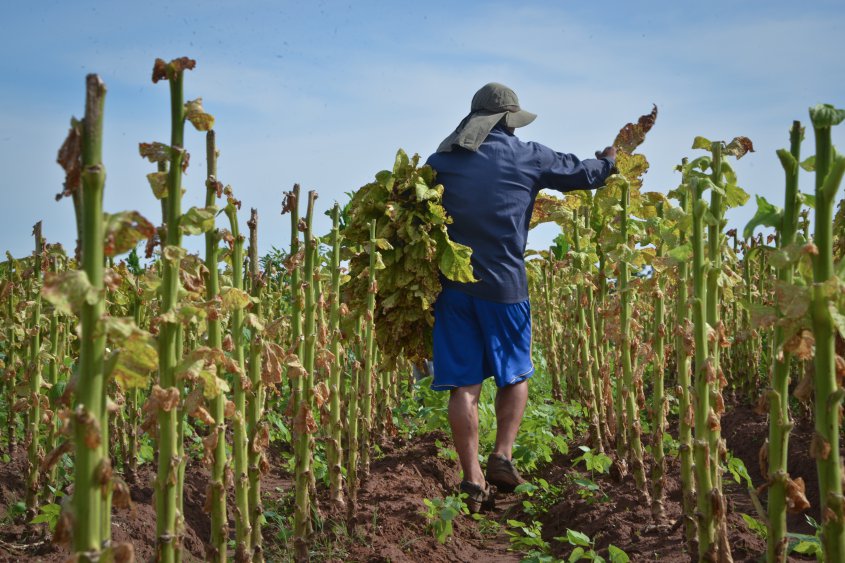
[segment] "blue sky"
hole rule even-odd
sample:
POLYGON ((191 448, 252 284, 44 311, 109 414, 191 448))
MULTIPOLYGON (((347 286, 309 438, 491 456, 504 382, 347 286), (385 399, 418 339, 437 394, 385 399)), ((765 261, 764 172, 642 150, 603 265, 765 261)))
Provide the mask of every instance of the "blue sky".
MULTIPOLYGON (((246 209, 257 206, 261 215, 260 248, 283 247, 289 239, 288 219, 279 215, 282 192, 296 183, 319 192, 320 213, 390 164, 398 147, 427 156, 468 111, 471 95, 487 81, 504 82, 517 92, 524 108, 540 116, 517 135, 584 158, 610 143, 621 125, 659 105, 658 123, 641 149, 652 162, 645 189, 666 192, 679 182, 672 167, 687 154, 694 135, 727 140, 739 134, 751 137, 757 150, 736 165, 741 186, 782 206, 783 174, 774 151, 786 145, 792 119, 807 121, 807 107, 822 101, 845 107, 845 4, 841 2, 549 2, 249 2, 243 1, 151 2, 7 2, 0 11, 0 184, 6 204, 0 208, 0 248, 19 256, 32 251, 31 225, 43 219, 46 238, 72 246, 76 234, 71 202, 54 202, 64 177, 55 159, 72 115, 82 117, 85 74, 97 71, 107 84, 104 158, 107 174, 105 210, 137 209, 158 224, 161 211, 145 180, 152 167, 137 155, 137 142, 169 140, 168 88, 150 83, 153 59, 191 56, 198 66, 186 76, 185 98, 203 97, 205 109, 217 117, 220 180, 232 186, 246 209)), ((204 137, 189 129, 186 144, 193 157, 185 182, 185 206, 202 205, 204 197, 204 137)), ((546 226, 530 234, 529 246, 545 247, 555 235, 556 227, 546 226)), ((753 213, 753 204, 729 214, 731 223, 742 227, 753 213)), ((834 131, 834 142, 845 147, 845 125, 834 131)), ((812 192, 812 176, 803 176, 801 189, 812 192)), ((317 231, 326 232, 330 223, 321 213, 317 231)), ((813 153, 812 135, 808 135, 803 154, 813 153)), ((199 237, 187 244, 199 249, 199 237)))

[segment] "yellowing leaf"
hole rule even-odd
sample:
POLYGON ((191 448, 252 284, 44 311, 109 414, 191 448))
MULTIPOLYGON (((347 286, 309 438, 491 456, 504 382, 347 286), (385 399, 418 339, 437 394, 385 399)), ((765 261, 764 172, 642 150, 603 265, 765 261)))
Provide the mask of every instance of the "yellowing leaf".
POLYGON ((180 219, 179 226, 182 232, 187 235, 197 235, 209 232, 214 229, 215 223, 215 218, 218 210, 214 205, 204 208, 191 207, 180 219))
POLYGON ((210 114, 206 113, 202 105, 202 97, 195 100, 189 101, 185 104, 185 118, 192 123, 196 130, 201 131, 208 131, 213 128, 214 122, 214 117, 210 114))
POLYGON ((695 136, 691 149, 701 149, 705 150, 710 151, 713 143, 709 140, 701 136, 695 136))
POLYGON ((125 211, 110 215, 106 213, 104 231, 104 255, 111 257, 127 252, 135 248, 140 241, 150 239, 156 234, 155 227, 137 211, 125 211))
POLYGON ((84 303, 92 305, 98 300, 99 294, 91 284, 84 270, 69 270, 58 274, 47 274, 41 292, 43 298, 49 302, 59 311, 66 314, 79 314, 84 303))
POLYGON ((221 290, 221 295, 222 305, 225 310, 230 311, 246 308, 250 302, 250 298, 249 294, 242 290, 231 287, 226 287, 221 290))
POLYGON ((154 196, 160 200, 167 197, 168 193, 168 172, 153 172, 146 175, 154 196))
POLYGON ((443 248, 439 261, 439 269, 447 278, 453 281, 468 283, 477 281, 473 274, 470 258, 472 252, 470 247, 448 240, 447 243, 443 248))

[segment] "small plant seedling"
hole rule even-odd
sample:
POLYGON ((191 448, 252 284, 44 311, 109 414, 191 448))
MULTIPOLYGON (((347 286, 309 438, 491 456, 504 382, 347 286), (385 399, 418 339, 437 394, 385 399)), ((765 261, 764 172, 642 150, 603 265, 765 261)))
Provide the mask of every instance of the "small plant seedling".
POLYGON ((40 506, 40 512, 31 521, 32 524, 46 523, 51 531, 55 530, 55 528, 59 519, 61 511, 61 506, 54 503, 53 503, 40 506))
MULTIPOLYGON (((554 537, 555 540, 575 546, 567 561, 571 563, 584 560, 599 563, 606 563, 607 560, 596 552, 594 548, 594 540, 585 534, 568 528, 566 537, 554 537)), ((608 548, 609 563, 629 563, 631 558, 621 549, 611 544, 608 548)))
POLYGON ((573 465, 577 465, 580 460, 584 462, 587 469, 591 472, 592 477, 596 471, 601 474, 607 473, 613 461, 604 453, 594 453, 591 448, 582 445, 578 448, 584 453, 573 460, 573 465))
POLYGON ((444 544, 453 533, 453 520, 460 514, 469 514, 469 510, 464 501, 467 495, 463 493, 448 496, 443 499, 423 499, 426 510, 422 512, 423 516, 428 520, 428 527, 440 544, 444 544))
POLYGON ((511 529, 506 529, 505 532, 510 538, 510 543, 513 549, 520 551, 529 551, 538 552, 542 554, 548 554, 550 550, 550 546, 542 537, 542 526, 540 522, 534 521, 528 524, 515 520, 510 519, 506 522, 511 529))

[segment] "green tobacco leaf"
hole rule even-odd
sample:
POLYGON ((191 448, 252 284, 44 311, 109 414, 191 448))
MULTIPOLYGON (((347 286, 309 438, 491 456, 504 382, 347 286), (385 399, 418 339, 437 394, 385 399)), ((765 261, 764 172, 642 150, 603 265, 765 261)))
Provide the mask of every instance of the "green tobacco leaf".
POLYGON ((442 205, 443 186, 435 183, 436 173, 428 166, 419 167, 419 154, 411 157, 399 149, 391 169, 378 172, 374 181, 357 189, 344 209, 344 221, 341 234, 345 240, 343 260, 349 260, 349 275, 344 285, 344 300, 349 306, 352 318, 365 312, 369 287, 367 276, 369 261, 370 221, 376 221, 376 273, 377 285, 375 321, 377 345, 387 360, 402 355, 413 361, 431 357, 430 339, 433 316, 430 309, 441 290, 440 281, 441 267, 456 277, 471 279, 470 249, 450 242, 446 228, 451 221, 442 205))
POLYGON ((215 349, 207 347, 198 347, 185 357, 176 367, 175 374, 177 381, 194 381, 201 382, 203 386, 203 394, 206 399, 211 399, 222 393, 229 392, 229 387, 225 380, 217 376, 218 367, 234 374, 238 374, 240 370, 232 359, 225 355, 221 349, 215 349))
POLYGON ((177 246, 169 245, 164 247, 162 251, 162 255, 163 259, 167 261, 175 264, 179 264, 183 258, 187 257, 187 252, 184 248, 177 246))
POLYGON ((216 206, 210 206, 205 208, 191 207, 180 219, 179 226, 182 232, 187 235, 197 235, 209 232, 215 227, 215 220, 218 210, 216 206))
POLYGON ((767 256, 771 265, 778 269, 782 269, 793 266, 804 256, 803 244, 794 243, 783 248, 767 249, 767 256))
POLYGON ((447 239, 447 243, 443 248, 439 261, 439 269, 450 280, 466 283, 479 281, 474 277, 470 259, 472 251, 470 247, 457 243, 447 239))
POLYGON ((69 270, 58 274, 48 273, 45 277, 44 285, 41 290, 42 297, 50 303, 60 312, 66 314, 79 314, 84 303, 91 305, 96 303, 99 298, 99 293, 90 283, 88 276, 84 270, 69 270))
POLYGON ((629 155, 623 152, 617 155, 616 165, 619 175, 623 176, 628 180, 632 203, 631 208, 633 212, 637 207, 634 203, 635 196, 642 184, 642 178, 648 170, 649 164, 645 156, 641 154, 637 154, 629 155))
POLYGON ((725 187, 725 203, 728 208, 733 208, 740 207, 746 204, 750 197, 748 193, 735 184, 727 184, 725 187))
POLYGON ((216 370, 208 369, 201 369, 197 374, 197 378, 202 382, 203 388, 203 396, 207 399, 212 399, 223 393, 229 392, 229 387, 226 381, 216 375, 216 370))
MULTIPOLYGON (((815 164, 816 156, 812 155, 800 163, 801 168, 808 172, 812 172, 815 171, 815 164)), ((786 153, 790 154, 791 157, 791 153, 786 153)))
POLYGON ((250 304, 250 298, 249 294, 242 290, 232 287, 224 287, 221 291, 221 299, 223 308, 228 311, 232 311, 236 309, 244 309, 250 304))
POLYGON ((762 196, 756 195, 757 205, 757 211, 750 221, 746 225, 743 230, 743 238, 750 238, 753 234, 755 228, 759 226, 768 226, 776 229, 780 229, 783 219, 783 209, 770 203, 762 196))
POLYGON ((586 553, 583 547, 577 546, 572 552, 569 557, 567 561, 571 563, 573 562, 580 561, 584 557, 586 553))
POLYGON ((831 301, 828 304, 828 310, 834 325, 842 338, 845 339, 845 316, 837 307, 835 303, 831 301))
POLYGON ((416 197, 418 201, 424 201, 435 198, 439 198, 442 194, 442 186, 437 186, 441 189, 434 188, 430 188, 424 180, 420 179, 415 185, 416 197))
POLYGON ((160 200, 168 196, 168 172, 153 172, 146 175, 154 196, 160 200))
POLYGON ((112 368, 111 375, 122 389, 138 388, 143 389, 147 388, 151 376, 159 367, 158 352, 151 335, 139 333, 131 334, 124 342, 122 346, 116 353, 117 359, 112 368))
MULTIPOLYGON (((790 177, 794 175, 799 165, 797 161, 790 151, 786 149, 778 149, 776 152, 778 157, 787 176, 790 177)), ((800 164, 803 168, 803 163, 800 164)))
POLYGON ((105 238, 104 245, 104 255, 111 257, 127 252, 135 248, 140 241, 151 239, 155 234, 155 227, 137 211, 124 211, 112 215, 106 214, 105 219, 104 234, 105 238))
POLYGON ((757 520, 751 516, 744 513, 740 513, 740 515, 750 530, 755 533, 759 536, 764 539, 768 536, 768 530, 765 524, 757 520))
POLYGON ((669 257, 675 262, 679 264, 689 262, 693 256, 693 249, 689 243, 685 243, 684 245, 677 246, 669 250, 666 254, 669 257))
POLYGON ((590 539, 587 535, 577 531, 571 529, 567 529, 567 534, 566 536, 569 543, 576 546, 589 547, 592 543, 590 539))
POLYGON ((636 123, 629 123, 622 127, 613 143, 614 147, 631 155, 635 149, 644 142, 646 135, 654 125, 657 117, 658 111, 657 106, 653 105, 652 111, 648 114, 641 116, 636 123))
POLYGON ((691 149, 702 149, 710 151, 713 143, 709 140, 701 136, 695 136, 691 149))
POLYGON ((106 375, 113 377, 122 389, 144 388, 148 386, 150 377, 159 367, 157 343, 150 333, 137 327, 131 318, 125 318, 108 316, 103 318, 99 324, 97 333, 101 331, 105 334, 112 353, 108 360, 106 375))
POLYGON ((812 209, 815 209, 816 199, 814 195, 801 192, 800 191, 798 196, 801 203, 812 209))
POLYGON ((749 303, 745 300, 740 303, 750 312, 751 320, 751 326, 756 329, 771 327, 777 320, 777 314, 774 308, 770 306, 760 304, 755 302, 749 303))
POLYGON ((829 128, 838 124, 845 120, 845 110, 836 108, 830 104, 819 104, 809 108, 810 118, 815 128, 829 128))
POLYGON ((608 552, 610 559, 610 563, 629 563, 630 559, 626 552, 612 544, 608 545, 608 552))
POLYGON ((567 204, 566 200, 549 195, 541 192, 536 198, 529 225, 529 229, 536 227, 538 225, 549 222, 554 222, 560 225, 571 224, 573 215, 571 210, 567 204))
POLYGON ((192 123, 196 130, 201 131, 208 131, 213 128, 214 122, 214 117, 210 114, 206 113, 202 105, 202 98, 198 98, 198 99, 186 102, 185 107, 185 118, 192 123))
POLYGON ((789 319, 801 319, 809 312, 812 297, 808 288, 791 284, 776 280, 775 283, 775 294, 777 298, 776 302, 781 313, 785 317, 789 319))

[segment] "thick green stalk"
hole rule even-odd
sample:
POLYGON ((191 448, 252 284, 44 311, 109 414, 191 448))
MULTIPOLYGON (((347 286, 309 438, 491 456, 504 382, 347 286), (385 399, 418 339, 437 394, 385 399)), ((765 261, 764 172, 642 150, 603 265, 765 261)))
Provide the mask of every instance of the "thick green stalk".
POLYGON ((831 309, 835 306, 828 286, 834 281, 833 254, 833 214, 836 194, 845 171, 845 157, 835 153, 831 140, 831 125, 818 116, 818 107, 811 109, 816 145, 816 169, 814 242, 818 253, 813 258, 813 285, 811 309, 815 347, 814 367, 815 429, 811 451, 816 460, 818 470, 822 519, 822 540, 826 561, 845 561, 845 535, 839 441, 840 407, 844 393, 837 383, 835 365, 834 327, 831 309))
MULTIPOLYGON (((140 416, 140 410, 141 390, 137 388, 132 388, 127 398, 128 418, 128 452, 127 479, 131 482, 137 481, 137 462, 139 450, 138 441, 138 427, 140 416)), ((135 284, 135 291, 133 297, 133 318, 135 323, 139 328, 143 328, 144 317, 143 312, 143 302, 138 292, 139 281, 136 277, 135 284)))
POLYGON ((360 414, 358 399, 358 390, 362 367, 360 360, 362 356, 363 346, 361 342, 361 320, 356 321, 355 340, 355 361, 350 370, 351 377, 345 387, 347 402, 347 440, 348 444, 347 467, 347 495, 348 499, 347 510, 347 528, 351 534, 354 530, 354 518, 356 506, 358 485, 358 452, 359 448, 358 431, 358 422, 360 414))
MULTIPOLYGON (((746 337, 742 344, 743 356, 746 372, 746 378, 745 385, 749 398, 754 399, 755 387, 755 373, 757 360, 752 352, 753 342, 751 335, 750 313, 747 308, 743 308, 742 317, 742 323, 745 328, 746 337)), ((754 240, 753 237, 744 241, 743 262, 743 277, 745 292, 745 297, 748 303, 753 303, 753 288, 751 276, 751 268, 753 260, 753 256, 751 252, 754 245, 754 240)))
POLYGON ((329 339, 333 360, 330 368, 329 381, 330 404, 329 433, 327 452, 329 469, 330 495, 331 502, 340 507, 344 505, 343 494, 343 478, 341 470, 343 459, 341 444, 342 427, 341 423, 340 378, 342 366, 341 352, 340 311, 340 273, 340 249, 341 237, 339 228, 340 210, 339 206, 336 202, 332 209, 332 218, 331 291, 331 296, 329 320, 329 339))
MULTIPOLYGON (((576 292, 576 297, 578 346, 580 353, 581 373, 586 374, 585 397, 589 413, 589 422, 590 444, 595 451, 603 453, 603 443, 598 412, 600 408, 596 398, 592 361, 587 330, 585 309, 589 306, 584 290, 579 283, 576 292)), ((580 219, 576 213, 573 235, 574 248, 576 255, 581 254, 580 233, 580 219)), ((582 271, 587 268, 579 257, 574 265, 576 270, 582 271)))
MULTIPOLYGON (((234 517, 236 528, 236 561, 244 561, 248 559, 251 548, 250 544, 251 534, 248 494, 249 490, 246 415, 246 390, 244 386, 244 378, 239 374, 234 374, 234 398, 235 412, 233 422, 233 438, 232 451, 234 466, 235 504, 234 517)), ((226 213, 230 221, 230 228, 234 240, 232 248, 232 286, 235 290, 243 291, 243 253, 244 237, 240 234, 235 205, 229 204, 226 208, 226 213)), ((240 373, 245 373, 245 358, 246 344, 243 340, 244 310, 236 307, 231 313, 230 328, 233 344, 233 357, 240 369, 240 373)), ((225 397, 221 394, 221 401, 225 408, 225 397)), ((220 457, 225 457, 225 443, 220 457)), ((224 544, 228 534, 223 539, 224 544)))
POLYGON ((374 327, 375 297, 377 290, 375 275, 376 267, 376 222, 372 221, 370 225, 368 288, 365 337, 366 347, 363 379, 360 383, 361 404, 361 460, 362 472, 365 477, 369 475, 370 463, 370 439, 372 419, 372 383, 375 373, 375 350, 374 327))
MULTIPOLYGON (((622 393, 625 404, 627 438, 632 469, 637 486, 644 500, 648 500, 647 482, 643 460, 641 437, 641 427, 636 399, 636 390, 634 385, 631 353, 632 349, 631 322, 631 296, 632 290, 629 285, 629 264, 620 261, 619 268, 619 292, 621 301, 620 314, 621 346, 620 350, 623 375, 622 393)), ((622 185, 620 224, 620 234, 623 244, 628 244, 628 229, 629 185, 626 179, 622 185)))
POLYGON ((92 303, 85 301, 82 306, 78 380, 73 405, 73 428, 75 441, 73 511, 73 550, 80 562, 94 562, 99 560, 103 542, 110 539, 102 536, 102 521, 104 509, 100 472, 108 462, 100 446, 108 418, 103 408, 105 393, 105 382, 103 366, 105 347, 105 333, 97 327, 105 311, 104 286, 104 244, 103 197, 105 178, 105 169, 102 163, 102 133, 104 104, 106 88, 98 76, 90 73, 86 78, 86 106, 82 137, 82 179, 83 207, 82 266, 97 297, 92 303))
POLYGON ((43 280, 42 265, 43 246, 42 229, 42 222, 37 222, 32 232, 35 238, 34 271, 34 300, 29 328, 31 334, 30 338, 28 363, 29 381, 29 405, 28 424, 26 432, 26 439, 28 447, 28 468, 25 501, 27 509, 27 519, 30 520, 36 516, 38 512, 40 461, 43 457, 43 450, 39 451, 40 422, 42 417, 41 410, 42 365, 40 360, 41 344, 41 310, 42 302, 40 288, 43 280))
POLYGON ((15 329, 15 313, 17 284, 15 277, 15 270, 16 262, 9 253, 7 253, 8 269, 8 281, 11 286, 6 304, 8 320, 7 340, 8 346, 8 354, 6 370, 6 386, 5 391, 7 420, 6 425, 8 450, 10 455, 15 453, 17 446, 17 414, 13 407, 16 399, 17 371, 18 356, 15 329))
POLYGON ((716 378, 708 352, 707 324, 706 319, 706 304, 708 297, 706 290, 706 267, 704 244, 704 215, 708 207, 701 198, 698 178, 692 178, 691 185, 693 191, 692 204, 693 217, 692 234, 693 264, 692 272, 693 282, 693 299, 692 303, 695 350, 695 391, 694 395, 695 415, 695 439, 693 444, 697 497, 698 552, 700 560, 707 560, 715 546, 716 524, 714 520, 714 509, 711 497, 714 490, 710 466, 712 462, 710 448, 712 431, 710 421, 712 411, 710 403, 711 398, 710 389, 716 378))
MULTIPOLYGON (((719 281, 723 269, 722 262, 722 250, 724 238, 722 231, 725 223, 724 218, 726 203, 720 189, 712 189, 711 194, 710 212, 715 219, 708 227, 708 252, 709 266, 707 272, 707 298, 706 305, 707 325, 716 331, 716 339, 709 351, 709 355, 715 375, 715 380, 710 388, 711 398, 710 442, 709 451, 711 458, 710 468, 715 498, 712 502, 719 502, 724 506, 721 481, 722 459, 727 450, 721 435, 720 419, 724 406, 722 391, 725 380, 720 363, 721 340, 724 333, 724 326, 720 316, 721 291, 719 281)), ((724 189, 722 165, 722 143, 716 141, 711 148, 711 180, 716 187, 724 189)), ((725 555, 730 556, 727 538, 727 517, 726 510, 719 510, 714 512, 716 518, 717 552, 729 551, 725 555)))
MULTIPOLYGON (((769 528, 767 540, 767 560, 773 562, 785 562, 787 553, 786 488, 789 477, 787 470, 787 461, 789 434, 794 424, 789 413, 789 374, 792 354, 784 350, 781 355, 775 353, 769 402, 770 408, 768 450, 768 512, 769 528)), ((790 133, 790 154, 794 160, 791 167, 785 163, 786 179, 785 206, 780 231, 779 244, 783 249, 794 242, 798 226, 798 213, 800 209, 798 185, 800 154, 800 146, 804 132, 799 121, 794 121, 790 133)), ((785 284, 793 283, 793 267, 788 265, 778 270, 778 279, 785 284)), ((773 343, 774 350, 780 349, 785 340, 783 327, 775 326, 773 343)))
POLYGON ((298 562, 308 560, 309 527, 311 504, 310 492, 312 456, 310 438, 313 431, 313 376, 317 337, 315 327, 316 312, 314 290, 315 253, 316 243, 312 233, 313 210, 317 192, 309 191, 306 209, 304 240, 304 257, 303 274, 305 295, 303 312, 304 316, 303 332, 304 340, 302 363, 305 372, 301 375, 302 393, 294 424, 296 428, 295 461, 295 473, 296 485, 294 519, 294 533, 295 557, 298 562))
MULTIPOLYGON (((157 535, 157 559, 163 563, 173 563, 182 549, 177 527, 178 504, 177 499, 177 476, 180 460, 178 444, 177 408, 165 410, 160 408, 157 416, 158 428, 158 464, 155 488, 157 535)), ((172 251, 181 247, 182 235, 180 231, 182 166, 185 153, 183 147, 185 115, 183 89, 183 71, 168 64, 167 77, 169 82, 171 101, 171 157, 168 174, 167 216, 164 252, 172 251)), ((159 334, 159 385, 166 393, 175 388, 179 392, 175 376, 175 370, 178 360, 178 350, 181 346, 181 328, 178 322, 162 321, 159 334)), ((163 269, 161 311, 162 315, 174 312, 178 302, 180 261, 165 255, 162 261, 163 269)))
MULTIPOLYGON (((725 208, 724 199, 719 190, 713 189, 711 193, 710 211, 716 221, 708 225, 707 243, 708 247, 707 291, 706 312, 706 320, 711 329, 717 330, 717 340, 709 350, 709 356, 712 360, 712 367, 715 371, 717 379, 715 386, 711 388, 712 400, 715 404, 715 393, 720 393, 718 390, 720 370, 720 345, 718 339, 719 329, 722 323, 719 313, 721 293, 719 286, 719 280, 722 270, 722 226, 725 208)), ((718 487, 721 481, 720 456, 720 433, 718 427, 713 429, 711 436, 710 453, 712 458, 711 469, 714 486, 718 487)), ((722 162, 721 143, 716 142, 712 144, 711 181, 718 187, 723 187, 721 160, 722 162)))
MULTIPOLYGON (((604 386, 600 366, 600 348, 598 342, 598 337, 595 312, 597 305, 594 296, 592 283, 587 283, 586 288, 586 298, 589 305, 586 311, 590 354, 592 359, 591 363, 592 375, 600 435, 603 446, 610 447, 610 439, 604 397, 604 386)), ((585 227, 590 228, 590 207, 584 207, 585 227)), ((591 265, 586 264, 587 270, 592 270, 591 265)))
MULTIPOLYGON (((611 377, 611 370, 608 360, 610 356, 608 338, 603 337, 599 340, 599 335, 604 335, 605 317, 607 302, 607 291, 606 258, 604 249, 601 243, 597 243, 596 248, 598 259, 598 292, 595 302, 595 312, 596 352, 603 392, 603 408, 605 416, 607 442, 609 448, 611 444, 611 436, 616 429, 611 377)), ((601 232, 605 227, 603 219, 598 228, 597 232, 601 232)))
MULTIPOLYGON (((227 552, 228 530, 225 481, 227 461, 225 411, 226 396, 222 391, 211 399, 211 413, 215 423, 213 431, 216 435, 210 487, 211 529, 211 544, 207 550, 206 557, 212 561, 221 562, 226 560, 227 552)), ((213 228, 205 233, 205 263, 207 271, 206 288, 206 297, 209 302, 219 298, 219 235, 217 230, 213 228)), ((217 197, 217 166, 216 133, 211 130, 206 133, 207 178, 205 207, 215 206, 217 197)), ((220 319, 208 317, 207 326, 207 346, 213 350, 222 350, 222 328, 220 319)), ((237 222, 235 218, 232 234, 235 240, 232 257, 233 286, 239 267, 237 252, 237 222)), ((237 309, 232 314, 232 330, 234 337, 238 337, 239 324, 234 315, 241 310, 237 309)), ((214 366, 215 376, 223 375, 221 366, 214 366)), ((237 537, 238 542, 242 541, 242 532, 237 537)))
POLYGON ((563 401, 563 394, 560 379, 560 373, 558 369, 556 332, 554 329, 554 324, 552 319, 551 288, 554 265, 554 254, 550 249, 548 259, 542 266, 542 272, 543 294, 545 302, 544 313, 546 328, 542 333, 547 340, 546 355, 547 369, 551 377, 552 389, 552 398, 557 401, 563 401))
MULTIPOLYGON (((252 552, 251 559, 253 563, 260 563, 264 561, 261 530, 264 519, 264 509, 261 501, 260 482, 262 461, 266 462, 264 447, 261 443, 263 435, 269 435, 269 429, 263 419, 265 396, 265 390, 261 375, 261 357, 262 343, 260 335, 252 333, 249 351, 248 376, 252 387, 247 407, 248 463, 248 510, 251 535, 250 543, 252 552)), ((260 319, 262 315, 261 299, 264 282, 259 273, 257 232, 258 224, 258 212, 253 207, 248 225, 250 234, 248 251, 249 257, 251 295, 254 299, 253 314, 260 319)))
MULTIPOLYGON (((652 500, 651 511, 656 524, 661 525, 665 519, 664 494, 665 464, 663 442, 666 423, 665 413, 668 404, 664 391, 664 373, 665 369, 664 342, 666 332, 664 295, 665 285, 663 277, 663 272, 655 271, 653 278, 654 287, 653 318, 653 336, 652 347, 654 356, 653 371, 653 392, 652 400, 653 429, 652 450, 654 460, 652 471, 652 500)), ((660 260, 664 253, 663 242, 658 233, 655 248, 656 258, 660 260)), ((657 220, 663 220, 663 203, 657 203, 657 220)))
MULTIPOLYGON (((60 315, 54 307, 50 314, 49 349, 51 357, 48 363, 47 380, 51 390, 59 383, 59 359, 65 357, 63 350, 66 338, 64 330, 64 323, 60 323, 60 315)), ((57 413, 59 406, 58 398, 53 391, 50 395, 49 407, 51 412, 45 448, 45 452, 53 452, 58 442, 58 433, 60 429, 60 422, 57 413)), ((43 494, 46 502, 54 502, 54 494, 50 491, 49 487, 59 488, 57 465, 53 464, 46 475, 46 481, 43 485, 43 494)), ((54 275, 59 272, 59 258, 54 256, 49 266, 54 275)))
MULTIPOLYGON (((688 295, 689 269, 688 261, 683 260, 678 263, 675 303, 675 324, 678 328, 675 340, 675 351, 678 381, 677 392, 679 403, 679 451, 681 466, 682 501, 685 536, 689 555, 695 554, 694 546, 697 534, 697 523, 695 517, 695 482, 693 472, 693 444, 692 440, 693 408, 690 393, 691 380, 690 376, 691 360, 688 349, 687 338, 687 328, 690 318, 688 295)), ((690 213, 690 193, 682 190, 679 202, 684 212, 690 213)), ((678 244, 682 246, 687 243, 686 231, 680 228, 678 244)))

